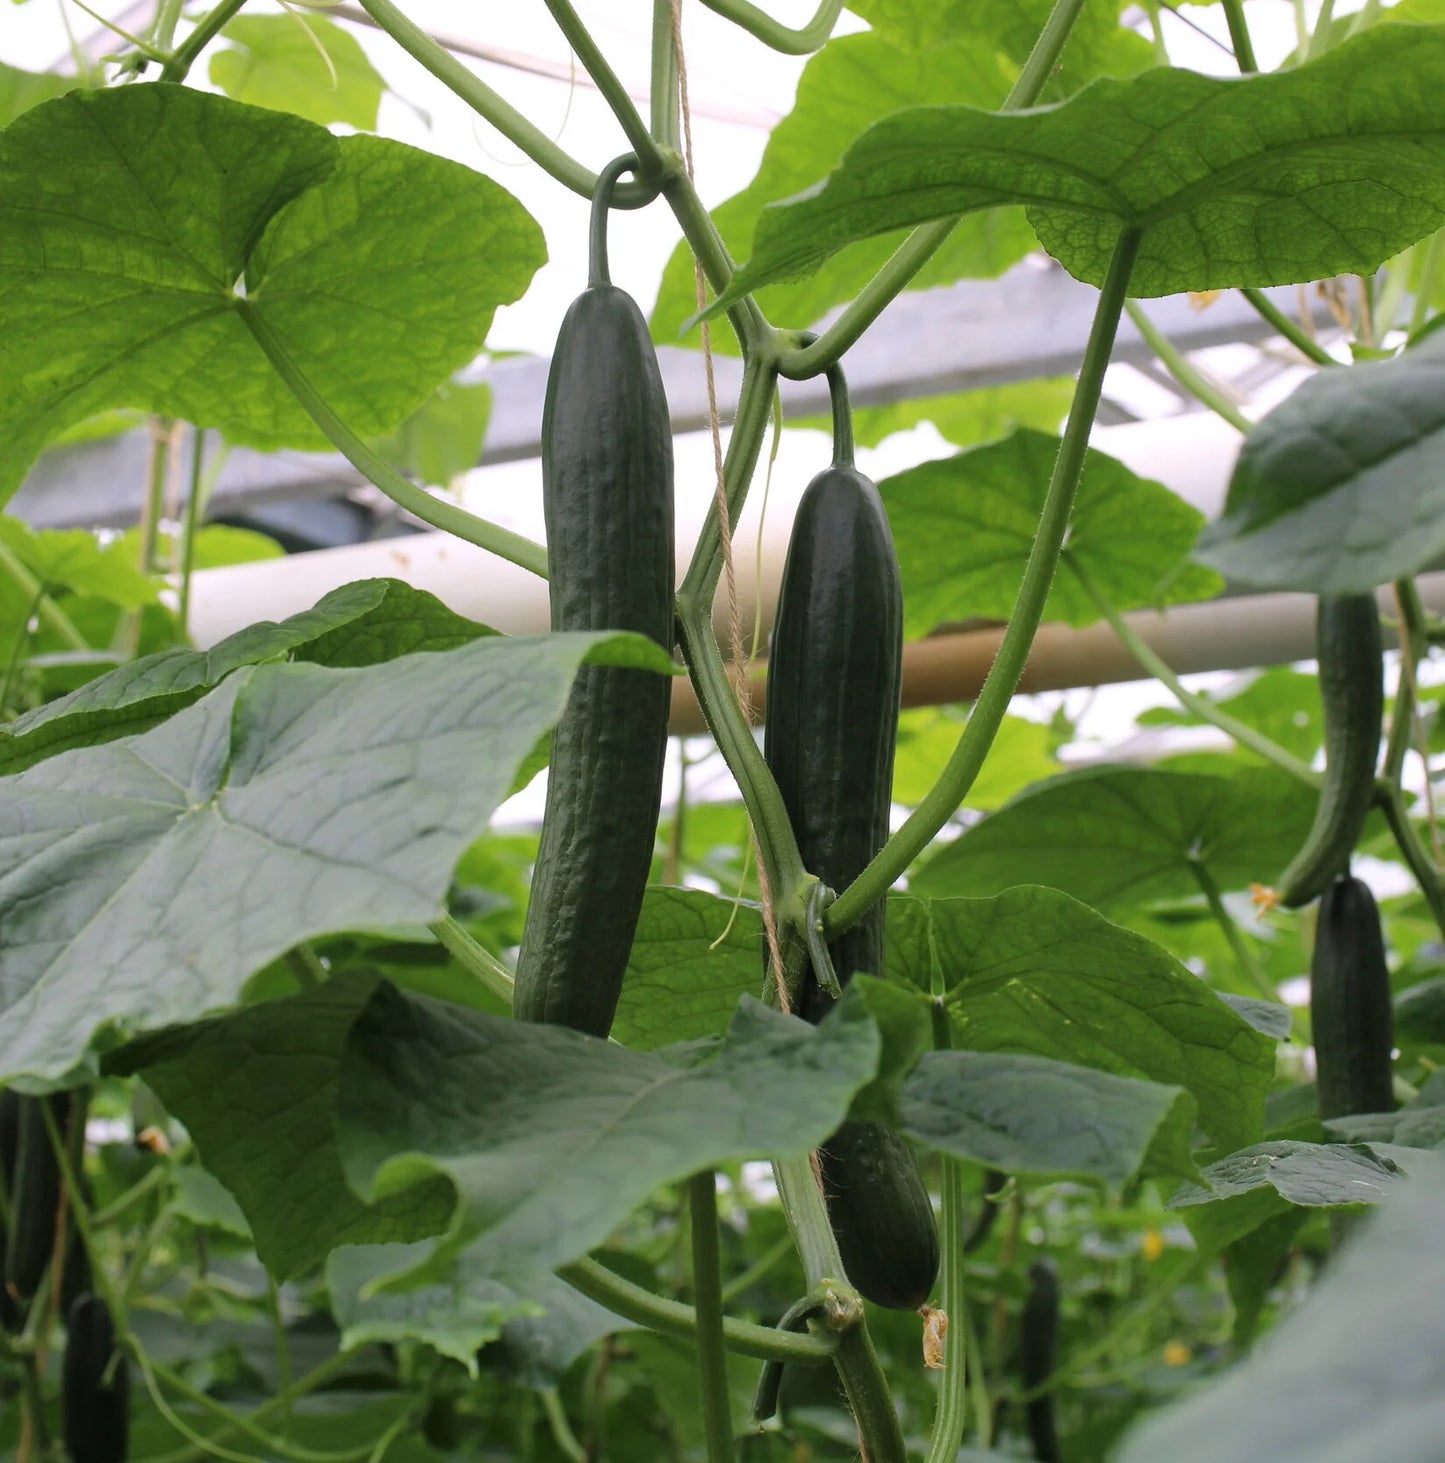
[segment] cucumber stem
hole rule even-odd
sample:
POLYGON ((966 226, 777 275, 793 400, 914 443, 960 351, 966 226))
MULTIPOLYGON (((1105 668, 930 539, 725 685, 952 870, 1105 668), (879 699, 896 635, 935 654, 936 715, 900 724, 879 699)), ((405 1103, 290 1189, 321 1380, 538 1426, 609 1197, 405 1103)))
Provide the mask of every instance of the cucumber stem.
POLYGON ((697 1323, 695 1342, 708 1463, 735 1463, 722 1313, 716 1179, 710 1168, 693 1177, 687 1185, 690 1206, 694 1304, 697 1323))
POLYGON ((599 174, 596 190, 593 195, 590 214, 588 288, 611 285, 607 247, 607 226, 617 184, 622 174, 629 172, 640 173, 640 163, 635 154, 625 154, 608 163, 599 174))
POLYGON ((788 55, 806 55, 818 50, 828 41, 843 7, 843 0, 821 0, 813 17, 801 27, 791 28, 780 23, 747 0, 701 0, 705 7, 731 21, 777 52, 788 55))

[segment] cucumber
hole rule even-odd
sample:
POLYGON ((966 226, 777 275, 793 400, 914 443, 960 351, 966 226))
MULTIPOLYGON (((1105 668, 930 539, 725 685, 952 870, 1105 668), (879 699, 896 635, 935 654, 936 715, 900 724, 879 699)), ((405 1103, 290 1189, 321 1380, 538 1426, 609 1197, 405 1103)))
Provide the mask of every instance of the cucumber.
MULTIPOLYGON (((1057 1272, 1052 1262, 1042 1258, 1031 1265, 1029 1273, 1030 1286, 1020 1320, 1020 1379, 1025 1393, 1047 1381, 1057 1369, 1060 1299, 1057 1272)), ((1059 1463, 1062 1458, 1056 1426, 1053 1391, 1047 1391, 1025 1402, 1025 1422, 1034 1457, 1040 1463, 1059 1463)))
POLYGON ((62 1371, 61 1415, 63 1439, 73 1463, 125 1463, 128 1451, 129 1419, 129 1385, 126 1359, 116 1354, 113 1320, 103 1299, 87 1292, 77 1297, 67 1313, 67 1338, 62 1371))
POLYGON ((23 1305, 30 1300, 44 1275, 54 1249, 61 1180, 60 1170, 44 1119, 47 1104, 62 1135, 66 1131, 70 1107, 69 1093, 46 1097, 21 1097, 19 1107, 18 1136, 13 1169, 7 1179, 12 1219, 6 1238, 4 1261, 4 1283, 11 1300, 23 1305))
MULTIPOLYGON (((853 466, 851 421, 845 383, 837 368, 829 373, 834 415, 834 462, 811 481, 801 500, 787 552, 769 657, 764 752, 782 796, 804 865, 828 887, 839 890, 854 880, 886 840, 901 682, 902 606, 900 575, 887 516, 875 486, 853 466)), ((825 1199, 848 1278, 864 1297, 886 1307, 914 1310, 927 1300, 937 1277, 939 1254, 935 1217, 913 1156, 900 1136, 880 1124, 847 1122, 820 1149, 825 1199)), ((859 970, 883 976, 885 905, 881 903, 827 948, 840 986, 859 970)), ((812 968, 804 976, 797 1005, 803 1018, 817 1023, 833 1002, 812 968)))
POLYGON ((1304 844, 1278 881, 1279 903, 1287 908, 1299 908, 1322 894, 1336 875, 1344 871, 1359 839, 1373 800, 1384 698, 1381 625, 1374 595, 1320 596, 1317 611, 1317 650, 1326 757, 1324 781, 1312 826, 1304 844))
MULTIPOLYGON (((613 629, 641 632, 671 651, 674 641, 673 463, 668 406, 647 325, 634 300, 607 280, 605 225, 612 188, 631 160, 622 158, 603 171, 594 200, 589 285, 567 311, 557 339, 546 392, 542 438, 543 493, 548 545, 552 628, 561 631, 613 629)), ((544 821, 516 974, 513 1010, 519 1019, 560 1024, 605 1038, 612 1024, 649 873, 660 801, 670 699, 669 678, 651 670, 583 666, 553 736, 544 821)))
POLYGON ((1394 1041, 1392 995, 1378 908, 1369 888, 1357 878, 1345 876, 1332 882, 1320 901, 1311 971, 1311 1017, 1316 1063, 1319 1112, 1322 1121, 1362 1113, 1393 1112, 1392 1055, 1394 1041))

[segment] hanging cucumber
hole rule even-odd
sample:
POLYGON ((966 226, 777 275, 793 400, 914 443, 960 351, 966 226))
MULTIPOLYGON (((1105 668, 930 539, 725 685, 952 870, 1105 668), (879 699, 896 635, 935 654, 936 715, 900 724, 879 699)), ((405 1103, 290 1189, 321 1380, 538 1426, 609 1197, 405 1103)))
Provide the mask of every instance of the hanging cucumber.
MULTIPOLYGON (((811 481, 801 500, 787 552, 768 662, 765 756, 775 777, 805 866, 829 887, 840 890, 855 879, 887 838, 902 663, 902 600, 898 564, 886 513, 874 483, 854 468, 851 417, 843 374, 835 367, 829 374, 834 426, 834 463, 811 481)), ((934 1213, 912 1154, 900 1136, 882 1124, 847 1122, 820 1149, 825 1198, 847 1275, 862 1295, 880 1305, 912 1310, 926 1302, 937 1277, 939 1250, 934 1213)), ((859 970, 883 975, 885 910, 883 902, 827 948, 839 984, 859 970)), ((817 1023, 833 1001, 814 969, 808 970, 798 997, 799 1014, 817 1023)))
POLYGON ((7 1177, 11 1219, 5 1242, 3 1279, 9 1299, 23 1307, 34 1294, 51 1259, 55 1243, 57 1213, 61 1184, 60 1170, 44 1117, 47 1104, 61 1134, 66 1130, 70 1108, 69 1093, 46 1097, 23 1097, 19 1098, 17 1138, 13 1167, 7 1177))
MULTIPOLYGON (((542 434, 542 467, 553 630, 611 630, 642 632, 670 650, 674 642, 673 468, 669 412, 647 324, 633 300, 607 279, 606 224, 613 187, 636 161, 625 157, 603 170, 593 202, 589 286, 571 305, 560 328, 547 385, 542 434)), ((520 1019, 561 1024, 605 1038, 611 1027, 647 881, 660 802, 670 696, 667 677, 648 670, 583 666, 554 732, 544 821, 517 970, 513 1009, 520 1019)))
POLYGON ((1344 875, 1333 882, 1320 900, 1311 973, 1311 1020, 1316 1061, 1319 1113, 1324 1120, 1364 1113, 1390 1112, 1395 1106, 1392 1088, 1393 1015, 1391 987, 1378 908, 1369 888, 1357 878, 1344 875))
POLYGON ((1317 653, 1324 728, 1326 767, 1314 821, 1304 845, 1278 881, 1279 903, 1288 908, 1299 908, 1322 894, 1334 877, 1346 869, 1373 801, 1383 705, 1382 637, 1378 610, 1373 594, 1319 597, 1317 616, 1317 653))
MULTIPOLYGON (((1020 1320, 1020 1380, 1026 1393, 1048 1381, 1056 1371, 1060 1317, 1060 1302, 1057 1272, 1052 1262, 1042 1258, 1031 1265, 1029 1273, 1030 1286, 1020 1320)), ((1026 1428, 1037 1463, 1059 1463, 1062 1458, 1057 1432, 1052 1390, 1028 1399, 1025 1404, 1026 1428)))
POLYGON ((62 1371, 62 1425, 64 1442, 73 1463, 126 1463, 129 1432, 129 1383, 126 1359, 116 1353, 113 1320, 105 1301, 88 1292, 77 1297, 67 1313, 67 1338, 62 1371))

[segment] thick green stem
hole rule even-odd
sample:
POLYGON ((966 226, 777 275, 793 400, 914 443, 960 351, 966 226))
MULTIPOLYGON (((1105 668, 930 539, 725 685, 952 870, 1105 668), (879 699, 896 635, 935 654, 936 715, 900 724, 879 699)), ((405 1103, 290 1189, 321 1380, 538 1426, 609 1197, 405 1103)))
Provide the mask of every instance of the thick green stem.
POLYGON ((810 1157, 774 1161, 773 1170, 786 1217, 804 1270, 807 1289, 813 1291, 840 1284, 846 1276, 810 1157))
POLYGON ((651 134, 627 91, 616 75, 568 0, 543 0, 556 23, 613 113, 648 175, 660 171, 660 158, 651 134))
POLYGON ((675 153, 680 150, 679 121, 679 78, 675 39, 673 0, 653 0, 650 115, 650 129, 653 140, 660 147, 675 153))
POLYGON ((220 0, 217 4, 206 14, 186 39, 172 54, 162 69, 160 80, 168 82, 181 82, 185 80, 191 67, 202 51, 241 9, 246 0, 220 0))
POLYGON ((283 340, 249 301, 236 300, 236 308, 247 327, 280 376, 309 415, 343 455, 376 486, 402 507, 427 523, 493 553, 545 579, 547 573, 545 549, 527 538, 480 518, 412 484, 354 432, 330 408, 294 360, 283 340))
POLYGON ((1261 999, 1272 1002, 1278 1002, 1278 992, 1258 963, 1237 925, 1225 906, 1218 886, 1206 865, 1194 860, 1190 866, 1215 920, 1225 937, 1238 963, 1261 999))
POLYGON ((830 906, 825 916, 826 933, 832 940, 856 922, 884 895, 961 805, 984 762, 1024 670, 1062 550, 1107 367, 1140 241, 1140 233, 1127 229, 1118 240, 1099 299, 1071 411, 1034 540, 1002 642, 960 740, 934 787, 849 888, 830 906))
POLYGON ((735 1463, 724 1336, 715 1173, 710 1169, 695 1176, 688 1184, 691 1222, 693 1298, 697 1323, 696 1342, 702 1416, 708 1463, 735 1463))
POLYGON ((843 7, 843 0, 821 0, 812 19, 799 28, 790 28, 777 21, 747 0, 701 0, 706 7, 741 27, 775 51, 790 55, 807 55, 819 49, 829 40, 843 7))
POLYGON ((1127 302, 1126 309, 1139 332, 1172 377, 1204 405, 1241 433, 1247 435, 1254 424, 1167 339, 1138 304, 1132 300, 1127 302))
MULTIPOLYGON (((584 1258, 561 1267, 557 1273, 569 1285, 615 1314, 656 1332, 690 1342, 697 1338, 698 1316, 693 1307, 655 1295, 625 1279, 591 1258, 584 1258)), ((720 1326, 726 1349, 763 1360, 776 1359, 792 1364, 820 1364, 832 1360, 837 1344, 835 1337, 789 1332, 724 1317, 720 1326)))
POLYGON ((447 914, 430 926, 432 932, 443 946, 455 957, 462 966, 510 1009, 513 1001, 515 976, 502 962, 472 937, 451 915, 447 914))
POLYGON ((1428 647, 1424 608, 1414 578, 1403 578, 1393 585, 1400 616, 1399 638, 1400 670, 1394 701, 1382 776, 1393 787, 1399 787, 1405 759, 1414 741, 1418 669, 1428 647))
POLYGON ((1270 324, 1279 334, 1309 359, 1322 366, 1335 366, 1341 364, 1296 322, 1283 313, 1261 290, 1250 287, 1240 288, 1240 294, 1264 320, 1270 324))
MULTIPOLYGON (((806 379, 822 372, 841 358, 949 237, 959 218, 955 216, 925 224, 914 229, 879 271, 826 331, 809 345, 781 354, 778 363, 779 374, 789 379, 806 379)), ((1037 100, 1059 60, 1075 20, 1083 8, 1084 0, 1058 0, 1001 109, 1007 112, 1031 107, 1037 100)))
POLYGON ((34 612, 42 625, 54 632, 72 649, 88 653, 92 648, 64 612, 51 597, 42 583, 6 544, 0 539, 0 573, 12 581, 20 591, 22 596, 35 606, 34 612))
POLYGON ((1255 73, 1258 69, 1244 12, 1243 0, 1222 0, 1236 62, 1243 74, 1255 73))
POLYGON ((886 1378, 874 1349, 866 1323, 861 1320, 843 1333, 834 1363, 854 1417, 865 1459, 870 1463, 907 1463, 907 1450, 886 1378))
MULTIPOLYGON (((412 22, 389 0, 358 0, 373 22, 421 65, 547 173, 575 193, 590 199, 596 187, 596 175, 565 153, 558 144, 477 77, 474 72, 412 22)), ((618 188, 614 206, 627 209, 651 201, 656 191, 641 189, 636 184, 618 188)))
POLYGON ((1116 636, 1144 670, 1161 682, 1185 708, 1278 768, 1311 787, 1318 788, 1323 778, 1311 766, 1254 728, 1234 717, 1209 698, 1190 691, 1168 665, 1128 623, 1108 599, 1077 557, 1065 549, 1062 560, 1113 630, 1116 636))
POLYGON ((1415 877, 1441 931, 1445 936, 1445 886, 1439 869, 1414 826, 1399 789, 1391 787, 1382 799, 1381 808, 1401 855, 1415 877))
POLYGON ((179 571, 178 612, 182 634, 187 633, 196 540, 200 519, 204 511, 204 460, 206 433, 204 429, 192 426, 192 435, 188 493, 184 513, 179 571))

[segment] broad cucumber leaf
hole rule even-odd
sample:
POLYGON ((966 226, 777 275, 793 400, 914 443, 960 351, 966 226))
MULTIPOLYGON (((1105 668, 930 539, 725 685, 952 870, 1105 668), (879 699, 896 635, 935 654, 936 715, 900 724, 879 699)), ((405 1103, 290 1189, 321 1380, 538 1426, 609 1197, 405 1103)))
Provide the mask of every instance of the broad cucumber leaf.
POLYGON ((318 15, 294 11, 281 15, 240 15, 228 23, 220 35, 231 47, 212 53, 209 71, 211 83, 237 101, 293 113, 323 126, 337 121, 367 132, 375 129, 384 82, 353 33, 318 15))
POLYGON ((389 432, 480 349, 497 306, 518 298, 545 257, 540 229, 502 187, 462 166, 396 142, 363 135, 339 138, 300 118, 162 82, 95 92, 75 92, 27 111, 0 134, 0 188, 8 203, 0 219, 0 376, 7 388, 0 406, 0 502, 9 497, 41 447, 64 429, 109 407, 137 407, 223 430, 230 439, 266 448, 328 445, 253 339, 236 306, 241 298, 262 316, 330 407, 362 436, 389 432))
POLYGON ((1275 1067, 1275 1041, 1256 1030, 1165 950, 1055 890, 1020 886, 990 899, 891 899, 887 934, 889 975, 930 992, 936 977, 945 989, 957 1047, 973 1051, 1028 1054, 1187 1091, 1197 1104, 1199 1125, 1218 1142, 1231 1147, 1255 1141, 1261 1131, 1264 1101, 1275 1067))
POLYGON ((903 1085, 900 1111, 903 1130, 925 1145, 1011 1173, 1095 1179, 1120 1185, 1142 1170, 1191 1178, 1198 1172, 1190 1156, 1190 1137, 1197 1105, 1183 1089, 1031 1056, 951 1050, 926 1052, 903 1085))
POLYGON ((667 670, 671 661, 643 637, 555 634, 530 639, 490 636, 445 654, 420 654, 357 670, 277 664, 241 669, 199 701, 139 737, 56 756, 7 780, 0 818, 0 1077, 45 1086, 77 1073, 92 1043, 198 1019, 236 1005, 250 975, 304 940, 339 931, 384 929, 436 919, 457 861, 510 789, 513 775, 560 713, 579 663, 590 658, 667 670))
MULTIPOLYGON (((903 577, 906 633, 916 639, 942 623, 978 617, 1006 619, 1012 610, 1025 563, 1033 543, 1060 441, 1059 437, 1022 428, 1006 439, 912 468, 878 484, 888 510, 903 577)), ((1068 566, 1076 560, 1118 610, 1209 598, 1221 590, 1223 580, 1186 561, 1204 518, 1161 484, 1141 479, 1109 455, 1089 448, 1071 522, 1066 559, 1051 588, 1043 618, 1078 626, 1098 621, 1101 613, 1068 566)))
MULTIPOLYGON (((1323 740, 1320 688, 1317 676, 1276 666, 1253 676, 1242 690, 1202 694, 1294 754, 1309 762, 1323 740)), ((1199 726, 1207 724, 1190 710, 1176 704, 1149 708, 1136 718, 1139 726, 1199 726)), ((1257 753, 1238 745, 1233 754, 1249 760, 1258 760, 1257 753)))
MULTIPOLYGON (((1391 360, 1318 373, 1258 423, 1245 440, 1232 475, 1223 515, 1202 533, 1195 556, 1240 582, 1258 587, 1332 594, 1360 593, 1415 573, 1434 562, 1445 549, 1445 476, 1439 469, 1445 446, 1445 337, 1437 335, 1391 360)), ((1410 33, 1389 26, 1382 33, 1410 33)))
POLYGON ((1118 1456, 1120 1463, 1212 1463, 1225 1458, 1268 1458, 1273 1463, 1354 1463, 1367 1458, 1402 1463, 1430 1463, 1439 1456, 1445 1407, 1445 1313, 1439 1304, 1440 1216, 1445 1209, 1445 1165, 1423 1158, 1408 1184, 1397 1183, 1381 1209, 1331 1263, 1315 1290, 1248 1357, 1208 1384, 1133 1429, 1118 1456))
POLYGON ((478 466, 491 409, 491 388, 485 383, 467 384, 451 381, 445 382, 378 447, 385 457, 423 483, 444 487, 463 474, 478 466))
POLYGON ((50 72, 31 72, 0 62, 0 129, 6 127, 22 113, 43 102, 51 100, 75 88, 79 83, 77 78, 50 72))
POLYGON ((664 1053, 639 1052, 561 1028, 499 1019, 403 994, 383 984, 347 1036, 338 1106, 342 1165, 351 1186, 367 1203, 403 1194, 443 1173, 456 1187, 461 1203, 452 1231, 415 1278, 440 1278, 452 1258, 470 1245, 485 1272, 522 1285, 597 1246, 657 1187, 729 1160, 804 1154, 837 1128, 855 1092, 873 1079, 883 1050, 878 1028, 851 989, 818 1028, 745 999, 717 1049, 676 1048, 664 1053))
POLYGON ((751 255, 721 303, 779 280, 810 275, 846 245, 925 222, 1023 203, 1041 244, 1079 280, 1102 285, 1119 238, 1129 228, 1143 233, 1129 293, 1143 297, 1248 285, 1265 286, 1375 270, 1394 254, 1445 224, 1445 126, 1435 101, 1445 83, 1445 26, 1376 27, 1297 69, 1225 80, 1178 69, 1154 69, 1127 80, 1100 79, 1061 104, 1016 114, 989 113, 975 105, 915 106, 884 117, 856 139, 824 181, 760 212, 751 255))
POLYGON ((1315 791, 1274 770, 1248 770, 1232 777, 1157 769, 1103 766, 1066 773, 1026 791, 946 846, 915 875, 910 888, 925 896, 992 894, 1022 883, 1048 884, 1102 910, 1135 909, 1157 900, 1196 896, 1201 892, 1196 870, 1202 865, 1217 886, 1228 891, 1271 880, 1299 848, 1313 820, 1315 791))
MULTIPOLYGON (((1009 715, 1004 717, 983 768, 969 791, 964 805, 973 810, 993 810, 1032 784, 1056 774, 1061 767, 1053 752, 1054 735, 1048 725, 1009 715)), ((964 708, 922 707, 901 712, 894 768, 893 802, 916 807, 934 786, 957 745, 966 724, 964 708)))
POLYGON ((138 554, 128 539, 117 539, 103 545, 94 533, 79 529, 37 531, 10 515, 0 515, 0 541, 22 562, 49 591, 64 589, 133 611, 158 600, 158 585, 140 571, 138 554))
POLYGON ((134 660, 0 728, 0 774, 19 772, 50 756, 146 731, 195 701, 241 667, 286 658, 333 666, 365 666, 421 651, 445 651, 496 632, 456 615, 432 595, 394 579, 357 581, 328 593, 316 606, 279 623, 262 622, 235 633, 205 652, 176 647, 134 660))

